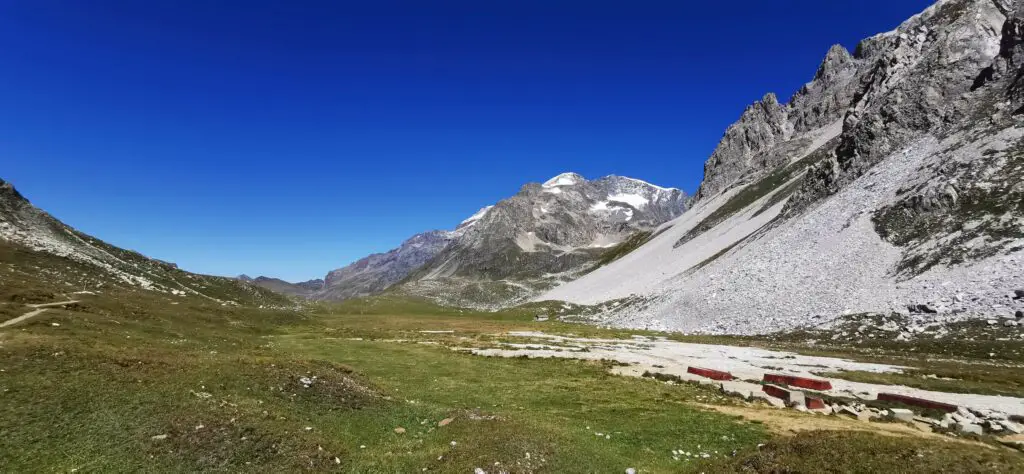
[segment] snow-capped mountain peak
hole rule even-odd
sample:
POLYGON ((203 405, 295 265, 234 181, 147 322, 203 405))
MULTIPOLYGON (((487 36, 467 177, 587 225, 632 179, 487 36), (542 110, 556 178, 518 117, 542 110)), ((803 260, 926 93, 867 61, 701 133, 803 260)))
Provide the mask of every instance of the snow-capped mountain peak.
POLYGON ((554 177, 542 184, 542 188, 554 188, 564 186, 570 186, 586 182, 586 179, 582 176, 573 172, 565 172, 554 177))
POLYGON ((490 205, 482 208, 474 214, 460 223, 458 227, 464 227, 473 224, 485 216, 494 206, 490 205))

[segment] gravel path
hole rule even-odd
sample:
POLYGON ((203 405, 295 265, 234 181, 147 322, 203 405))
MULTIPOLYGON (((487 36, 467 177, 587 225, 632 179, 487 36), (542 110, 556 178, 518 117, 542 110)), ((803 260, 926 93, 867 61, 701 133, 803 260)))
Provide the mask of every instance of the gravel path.
POLYGON ((35 309, 16 318, 0 323, 0 327, 7 327, 30 319, 44 312, 49 308, 63 306, 79 302, 77 300, 66 301, 53 303, 26 305, 35 309))

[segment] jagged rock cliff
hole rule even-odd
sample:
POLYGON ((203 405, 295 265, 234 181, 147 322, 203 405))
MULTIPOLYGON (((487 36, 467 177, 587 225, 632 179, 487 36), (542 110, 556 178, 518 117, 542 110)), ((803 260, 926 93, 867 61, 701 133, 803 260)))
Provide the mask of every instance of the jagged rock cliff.
POLYGON ((1012 317, 1024 308, 1014 293, 1024 288, 1024 117, 1023 63, 1024 2, 1005 0, 941 0, 892 31, 863 40, 852 55, 835 46, 809 83, 782 106, 771 95, 748 109, 728 131, 707 164, 705 180, 692 210, 662 227, 668 230, 619 261, 538 297, 604 306, 601 321, 617 325, 718 332, 766 332, 804 325, 824 324, 846 313, 929 310, 925 324, 974 317, 1012 317))

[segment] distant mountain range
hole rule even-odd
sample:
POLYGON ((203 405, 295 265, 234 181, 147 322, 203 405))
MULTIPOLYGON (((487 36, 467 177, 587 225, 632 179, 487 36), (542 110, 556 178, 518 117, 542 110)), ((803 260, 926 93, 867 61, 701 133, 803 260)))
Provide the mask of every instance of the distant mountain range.
POLYGON ((413 236, 391 251, 366 257, 346 267, 328 272, 320 289, 315 282, 292 285, 264 276, 252 282, 273 290, 314 299, 337 300, 375 294, 399 286, 396 290, 429 298, 450 304, 488 307, 505 305, 521 301, 594 268, 602 258, 632 237, 651 231, 661 224, 680 215, 687 209, 688 197, 680 190, 660 187, 632 178, 612 176, 590 181, 575 173, 563 173, 542 184, 527 184, 514 196, 482 209, 450 231, 435 230, 413 236))
POLYGON ((549 300, 589 306, 587 318, 604 325, 721 333, 762 333, 804 326, 827 325, 843 315, 874 312, 916 313, 925 325, 967 318, 1015 317, 1024 306, 1024 166, 1024 0, 941 0, 893 30, 864 39, 852 53, 837 45, 829 49, 809 82, 784 104, 770 93, 749 107, 726 132, 705 166, 705 177, 694 200, 681 191, 615 175, 590 181, 573 172, 524 186, 517 194, 483 209, 453 229, 418 233, 390 252, 371 255, 315 281, 294 284, 267 277, 227 279, 194 275, 82 234, 33 207, 8 184, 0 181, 0 241, 36 252, 48 252, 103 271, 97 283, 135 286, 171 294, 196 293, 224 302, 274 299, 265 289, 309 299, 338 300, 387 292, 430 298, 443 304, 489 308, 549 300))

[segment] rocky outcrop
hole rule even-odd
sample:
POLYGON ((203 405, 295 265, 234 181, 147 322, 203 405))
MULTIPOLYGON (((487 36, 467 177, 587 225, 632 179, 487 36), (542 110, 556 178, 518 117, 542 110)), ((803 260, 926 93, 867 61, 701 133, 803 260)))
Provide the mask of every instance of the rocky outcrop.
POLYGON ((853 102, 846 112, 841 140, 832 159, 817 165, 791 201, 789 213, 797 212, 844 187, 885 157, 925 134, 947 133, 961 124, 980 104, 971 91, 978 88, 978 78, 982 71, 990 67, 1000 52, 1006 11, 1004 4, 990 0, 943 0, 901 25, 897 30, 864 40, 858 47, 854 60, 860 63, 853 86, 853 102))
POLYGON ((730 126, 716 149, 705 164, 705 177, 696 196, 697 200, 705 199, 722 191, 752 169, 751 160, 756 156, 772 148, 778 143, 787 140, 792 133, 792 127, 788 120, 786 109, 778 101, 774 94, 768 94, 764 98, 748 107, 737 122, 730 126))
POLYGON ((774 94, 769 93, 760 101, 747 108, 738 121, 729 127, 716 149, 705 164, 705 176, 697 195, 697 200, 706 200, 735 185, 752 182, 787 164, 792 156, 815 141, 820 146, 822 137, 831 138, 832 131, 855 97, 849 85, 856 75, 858 62, 843 46, 837 45, 830 49, 811 81, 803 86, 786 104, 780 104, 774 94))

